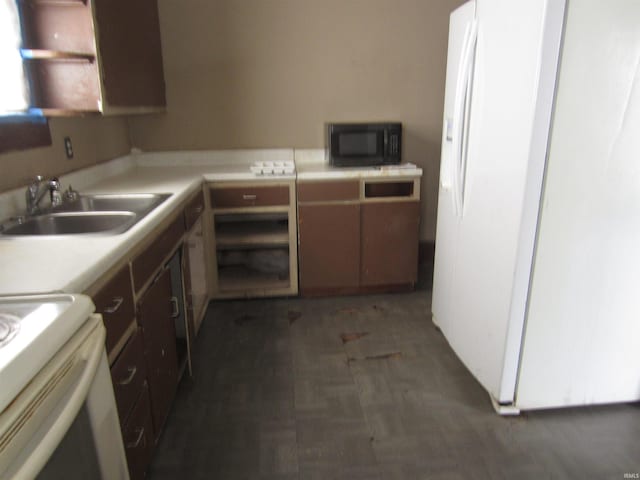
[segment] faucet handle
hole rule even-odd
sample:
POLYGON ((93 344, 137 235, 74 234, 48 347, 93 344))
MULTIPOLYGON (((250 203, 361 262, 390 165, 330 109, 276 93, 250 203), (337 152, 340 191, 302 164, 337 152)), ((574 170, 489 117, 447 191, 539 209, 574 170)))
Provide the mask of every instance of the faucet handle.
POLYGON ((79 196, 79 192, 73 189, 71 185, 70 184, 68 188, 63 194, 65 203, 66 202, 71 202, 77 200, 79 196))
POLYGON ((51 204, 52 207, 58 206, 62 204, 62 197, 60 193, 60 183, 58 177, 52 177, 47 183, 49 191, 51 204))

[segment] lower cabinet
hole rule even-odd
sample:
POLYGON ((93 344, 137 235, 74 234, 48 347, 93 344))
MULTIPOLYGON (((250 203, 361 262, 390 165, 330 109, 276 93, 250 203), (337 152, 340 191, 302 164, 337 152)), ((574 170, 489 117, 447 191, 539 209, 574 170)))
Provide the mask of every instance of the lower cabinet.
POLYGON ((144 383, 143 388, 126 423, 122 428, 123 441, 131 480, 143 479, 148 466, 151 461, 154 450, 155 437, 152 422, 151 409, 147 384, 144 383))
POLYGON ((141 329, 137 329, 127 343, 111 368, 111 374, 125 450, 131 480, 143 479, 153 453, 155 437, 152 422, 145 363, 143 333, 141 329))
POLYGON ((121 425, 122 426, 128 418, 143 387, 146 382, 147 378, 145 363, 143 337, 141 329, 138 329, 129 341, 116 361, 111 368, 111 374, 115 397, 121 425))
POLYGON ((300 288, 303 293, 313 288, 326 288, 330 286, 334 289, 354 287, 359 286, 360 268, 360 204, 331 204, 329 205, 300 205, 298 211, 299 245, 299 264, 300 288))
POLYGON ((418 270, 418 245, 420 210, 419 202, 410 202, 378 203, 367 203, 362 205, 361 229, 362 239, 360 282, 364 286, 403 285, 416 283, 418 270))
POLYGON ((299 278, 302 295, 319 295, 392 291, 411 289, 417 281, 420 209, 419 202, 419 177, 400 178, 398 176, 337 180, 306 180, 298 182, 299 278))
POLYGON ((254 182, 217 182, 209 184, 210 217, 212 221, 213 240, 209 246, 213 286, 211 290, 213 299, 292 295, 298 293, 297 235, 295 182, 291 179, 279 179, 275 177, 254 182))
POLYGON ((144 350, 149 388, 152 418, 155 435, 157 440, 170 410, 171 405, 176 393, 178 381, 178 362, 176 346, 176 338, 171 298, 172 294, 170 272, 165 268, 148 290, 140 301, 138 310, 139 314, 138 321, 143 330, 144 350))
POLYGON ((102 314, 107 333, 106 345, 111 371, 112 382, 131 479, 143 479, 151 461, 153 453, 177 392, 178 382, 190 361, 191 342, 195 337, 194 322, 200 322, 205 313, 209 296, 207 268, 205 257, 206 232, 203 228, 204 194, 198 189, 161 228, 147 236, 142 242, 131 249, 123 263, 84 292, 92 297, 98 313, 102 314))

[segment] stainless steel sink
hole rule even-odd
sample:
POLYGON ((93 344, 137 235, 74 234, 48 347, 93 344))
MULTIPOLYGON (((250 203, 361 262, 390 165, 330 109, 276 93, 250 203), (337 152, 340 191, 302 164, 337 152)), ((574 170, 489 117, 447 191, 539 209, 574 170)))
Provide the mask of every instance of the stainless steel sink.
POLYGON ((171 195, 169 194, 129 194, 121 195, 102 194, 80 196, 75 200, 56 207, 45 213, 10 220, 0 226, 0 234, 10 236, 35 236, 81 234, 107 234, 112 235, 125 232, 142 219, 171 195))
POLYGON ((76 201, 69 202, 55 208, 54 212, 79 212, 102 211, 128 211, 133 212, 139 215, 144 215, 166 200, 171 195, 167 194, 98 194, 94 195, 80 195, 76 201))
POLYGON ((136 222, 136 214, 132 212, 68 212, 64 213, 53 213, 40 215, 28 218, 21 223, 16 223, 5 228, 2 234, 7 235, 56 235, 90 233, 120 233, 125 231, 136 222))

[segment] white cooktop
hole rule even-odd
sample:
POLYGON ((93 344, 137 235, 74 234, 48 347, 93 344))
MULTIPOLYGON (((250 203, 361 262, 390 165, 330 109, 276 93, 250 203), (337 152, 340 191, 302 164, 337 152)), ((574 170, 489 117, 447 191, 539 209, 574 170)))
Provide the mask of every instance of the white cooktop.
POLYGON ((90 298, 82 295, 53 294, 47 295, 8 297, 0 297, 0 415, 19 393, 73 335, 95 309, 90 298))

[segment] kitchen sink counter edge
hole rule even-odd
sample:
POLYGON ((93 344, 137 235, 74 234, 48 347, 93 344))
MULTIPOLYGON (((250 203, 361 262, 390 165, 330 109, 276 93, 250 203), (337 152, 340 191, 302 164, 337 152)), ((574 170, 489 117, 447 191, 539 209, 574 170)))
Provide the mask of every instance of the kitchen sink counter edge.
MULTIPOLYGON (((83 292, 126 256, 129 251, 142 241, 206 182, 221 181, 284 181, 295 179, 295 175, 271 176, 254 176, 247 167, 258 158, 293 158, 292 150, 262 150, 253 152, 217 152, 213 155, 203 153, 181 153, 132 155, 82 170, 71 175, 75 183, 63 176, 60 180, 64 189, 70 184, 83 194, 167 193, 171 196, 130 229, 122 234, 113 235, 81 234, 46 236, 0 236, 0 296, 64 292, 69 293, 83 292), (91 184, 91 178, 101 178, 101 180, 91 184)), ((18 197, 20 192, 15 191, 4 195, 18 197)))

